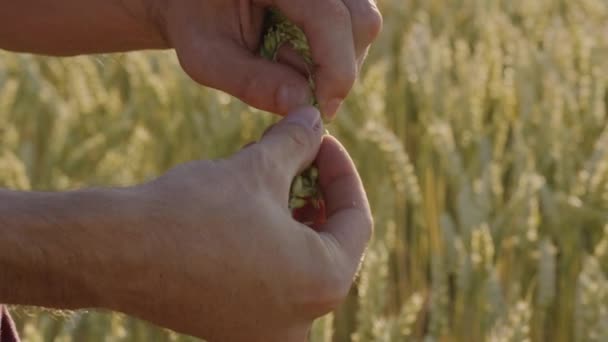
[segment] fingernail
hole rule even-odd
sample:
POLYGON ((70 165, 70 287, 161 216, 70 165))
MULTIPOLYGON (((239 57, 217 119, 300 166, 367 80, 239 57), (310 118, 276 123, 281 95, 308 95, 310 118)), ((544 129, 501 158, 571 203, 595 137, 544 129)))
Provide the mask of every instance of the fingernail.
POLYGON ((283 84, 279 90, 278 104, 283 112, 288 112, 294 108, 308 104, 310 101, 310 94, 309 90, 304 87, 299 86, 291 84, 283 84))
POLYGON ((331 120, 335 117, 338 110, 342 104, 343 100, 339 98, 335 98, 326 102, 323 106, 322 109, 324 117, 330 120, 331 120))
POLYGON ((285 119, 285 123, 291 123, 300 125, 306 128, 314 131, 318 131, 322 129, 322 124, 319 111, 312 107, 308 106, 306 107, 302 107, 290 113, 285 119))

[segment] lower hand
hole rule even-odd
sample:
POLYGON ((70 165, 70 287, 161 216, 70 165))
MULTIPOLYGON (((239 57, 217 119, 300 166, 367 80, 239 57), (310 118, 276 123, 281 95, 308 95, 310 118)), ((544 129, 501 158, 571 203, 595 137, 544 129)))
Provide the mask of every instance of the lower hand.
POLYGON ((342 146, 332 137, 323 137, 323 128, 317 110, 307 107, 295 111, 269 130, 260 141, 245 148, 231 158, 217 161, 198 161, 179 166, 158 179, 134 189, 134 196, 140 199, 141 226, 133 228, 139 238, 126 241, 133 254, 141 256, 133 267, 125 267, 125 286, 114 297, 111 308, 146 319, 181 332, 202 337, 212 341, 304 341, 314 319, 328 313, 343 301, 350 288, 372 230, 372 219, 364 190, 353 163, 342 146), (287 207, 291 180, 314 161, 319 169, 320 183, 327 205, 328 222, 318 232, 293 220, 287 207))

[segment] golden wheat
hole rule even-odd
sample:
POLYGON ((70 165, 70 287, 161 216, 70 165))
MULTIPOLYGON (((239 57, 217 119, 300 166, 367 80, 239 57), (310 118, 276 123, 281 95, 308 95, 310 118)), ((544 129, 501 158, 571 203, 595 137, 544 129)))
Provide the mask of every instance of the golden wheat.
MULTIPOLYGON (((561 1, 384 0, 378 2, 385 15, 385 28, 340 115, 330 128, 352 154, 367 189, 377 227, 358 281, 343 308, 317 322, 311 335, 315 341, 527 341, 599 341, 608 340, 608 147, 608 35, 608 4, 601 0, 561 1)), ((56 59, 0 52, 0 186, 18 189, 59 190, 90 185, 126 185, 146 180, 185 160, 226 157, 260 135, 277 118, 248 107, 224 94, 200 87, 184 75, 174 54, 144 52, 119 55, 56 59)), ((77 312, 62 318, 44 311, 15 308, 19 328, 26 341, 186 341, 190 338, 147 325, 132 318, 105 312, 77 312)))

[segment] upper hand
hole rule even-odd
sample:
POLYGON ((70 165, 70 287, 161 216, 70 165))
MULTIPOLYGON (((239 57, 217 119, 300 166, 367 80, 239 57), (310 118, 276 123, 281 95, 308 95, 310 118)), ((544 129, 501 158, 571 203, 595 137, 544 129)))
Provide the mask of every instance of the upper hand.
POLYGON ((298 110, 269 130, 259 142, 245 148, 231 158, 217 161, 199 161, 179 166, 158 179, 136 188, 137 197, 141 199, 141 227, 135 227, 143 238, 128 240, 134 255, 141 255, 138 274, 126 275, 125 292, 115 296, 117 301, 112 308, 147 319, 175 330, 215 341, 304 341, 314 319, 334 309, 347 295, 372 231, 372 220, 366 196, 354 165, 343 147, 332 137, 324 137, 319 112, 308 107, 298 110), (318 232, 293 220, 287 207, 289 190, 292 179, 314 160, 319 170, 319 180, 326 202, 328 219, 318 232))
POLYGON ((310 103, 311 96, 306 75, 299 72, 288 49, 281 51, 283 63, 274 63, 263 59, 257 54, 262 36, 265 7, 275 6, 293 22, 302 28, 308 37, 315 63, 314 78, 316 86, 316 95, 325 116, 333 117, 340 104, 350 91, 370 45, 381 30, 382 18, 373 0, 254 0, 250 1, 196 0, 165 1, 159 10, 161 27, 170 46, 174 47, 185 71, 195 80, 204 85, 224 91, 239 98, 250 105, 267 111, 283 114, 301 105, 310 103))

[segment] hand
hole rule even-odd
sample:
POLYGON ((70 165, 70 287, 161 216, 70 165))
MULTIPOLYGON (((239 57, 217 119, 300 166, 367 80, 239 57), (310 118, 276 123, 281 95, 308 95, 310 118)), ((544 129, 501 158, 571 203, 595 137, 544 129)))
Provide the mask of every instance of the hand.
POLYGON ((265 8, 273 5, 304 30, 310 42, 315 68, 316 95, 324 114, 332 118, 354 83, 358 70, 366 55, 369 46, 381 30, 382 20, 374 0, 255 0, 251 1, 193 0, 177 1, 160 1, 156 9, 161 27, 170 46, 174 47, 185 71, 195 80, 203 85, 222 90, 257 108, 285 115, 291 109, 310 103, 310 93, 306 75, 302 75, 293 64, 288 50, 284 51, 283 63, 272 63, 257 56, 262 35, 265 8))
MULTIPOLYGON (((134 197, 139 198, 141 219, 140 226, 129 231, 140 238, 126 240, 132 255, 142 256, 121 277, 125 286, 112 294, 114 301, 111 308, 144 318, 166 327, 213 341, 305 341, 313 320, 335 308, 347 295, 372 231, 372 221, 367 199, 355 167, 343 147, 333 137, 324 137, 319 113, 313 108, 306 107, 295 111, 268 131, 260 141, 247 147, 229 159, 216 161, 199 161, 179 166, 158 179, 136 188, 134 197), (293 220, 287 207, 290 184, 295 175, 313 162, 315 157, 327 206, 328 222, 317 232, 293 220)), ((118 231, 116 236, 126 236, 118 231)))

